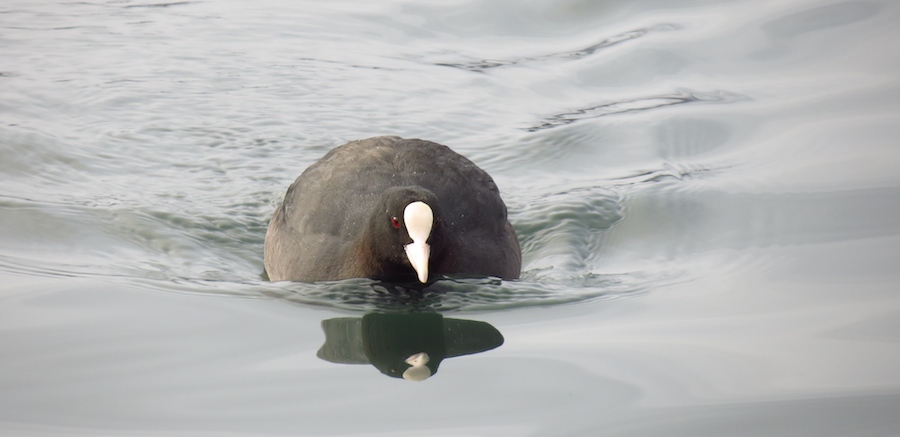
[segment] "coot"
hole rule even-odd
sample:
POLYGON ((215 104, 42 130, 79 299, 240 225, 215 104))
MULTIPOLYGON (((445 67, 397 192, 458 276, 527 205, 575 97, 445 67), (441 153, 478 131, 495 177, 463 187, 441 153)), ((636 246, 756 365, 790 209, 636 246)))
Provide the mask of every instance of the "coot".
POLYGON ((492 178, 468 159, 437 143, 417 139, 383 136, 350 142, 334 149, 304 171, 290 187, 269 224, 265 240, 264 263, 270 280, 313 281, 363 277, 397 279, 414 276, 424 284, 429 278, 444 274, 499 277, 505 279, 517 279, 521 269, 521 252, 517 237, 507 218, 507 209, 492 178))

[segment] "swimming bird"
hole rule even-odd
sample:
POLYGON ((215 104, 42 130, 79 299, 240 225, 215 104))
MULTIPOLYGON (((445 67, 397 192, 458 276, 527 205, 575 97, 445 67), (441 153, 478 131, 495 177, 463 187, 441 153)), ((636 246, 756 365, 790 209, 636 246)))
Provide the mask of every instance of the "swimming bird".
POLYGON ((517 279, 521 269, 521 250, 516 234, 507 217, 507 209, 492 178, 471 161, 446 146, 425 140, 384 136, 349 142, 332 150, 305 170, 291 185, 269 224, 265 238, 264 263, 269 279, 307 282, 353 278, 401 279, 414 276, 421 284, 441 275, 494 276, 504 279, 517 279))

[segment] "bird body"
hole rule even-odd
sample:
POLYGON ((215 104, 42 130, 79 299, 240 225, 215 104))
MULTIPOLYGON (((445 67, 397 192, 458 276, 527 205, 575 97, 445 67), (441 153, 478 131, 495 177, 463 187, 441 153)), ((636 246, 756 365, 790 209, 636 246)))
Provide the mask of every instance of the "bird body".
POLYGON ((314 281, 364 277, 387 277, 416 275, 423 284, 429 276, 447 274, 517 278, 521 268, 521 252, 515 232, 507 219, 507 209, 492 178, 469 160, 445 146, 427 141, 394 137, 377 137, 351 142, 332 150, 302 173, 289 188, 281 205, 277 208, 268 228, 265 241, 265 267, 270 280, 314 281))

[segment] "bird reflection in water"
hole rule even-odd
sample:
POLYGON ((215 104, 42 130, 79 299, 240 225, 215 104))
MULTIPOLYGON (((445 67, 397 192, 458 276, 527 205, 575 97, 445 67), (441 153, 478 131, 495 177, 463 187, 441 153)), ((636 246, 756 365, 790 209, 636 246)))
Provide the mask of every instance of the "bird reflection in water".
POLYGON ((411 381, 422 381, 434 375, 443 359, 489 351, 503 344, 503 338, 498 330, 486 322, 445 318, 439 313, 371 313, 359 318, 335 318, 322 321, 322 328, 325 334, 325 341, 316 356, 330 362, 342 364, 370 364, 386 375, 411 381))

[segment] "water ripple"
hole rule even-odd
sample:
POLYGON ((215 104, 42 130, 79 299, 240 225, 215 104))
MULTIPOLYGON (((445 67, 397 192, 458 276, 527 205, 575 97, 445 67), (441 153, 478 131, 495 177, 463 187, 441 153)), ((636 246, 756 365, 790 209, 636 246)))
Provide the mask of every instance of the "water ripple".
POLYGON ((391 284, 368 279, 355 279, 311 284, 299 283, 279 283, 257 288, 253 292, 269 297, 306 305, 323 306, 352 312, 395 311, 406 312, 412 311, 449 312, 497 311, 538 306, 569 304, 598 299, 609 299, 637 293, 659 284, 660 276, 647 277, 631 274, 597 275, 589 279, 590 284, 580 287, 574 287, 570 284, 537 283, 526 281, 502 281, 497 278, 478 279, 445 277, 424 287, 417 284, 391 284))
POLYGON ((584 285, 585 278, 591 278, 598 269, 596 261, 607 231, 622 218, 622 208, 617 194, 599 186, 568 188, 553 192, 542 193, 539 198, 529 199, 528 214, 513 213, 511 217, 522 245, 525 270, 522 275, 525 280, 566 284, 570 286, 584 285))
POLYGON ((190 4, 195 2, 187 1, 175 1, 177 2, 159 3, 153 3, 141 4, 129 5, 123 6, 126 8, 165 8, 175 6, 180 6, 190 4))
POLYGON ((600 50, 642 37, 652 32, 677 30, 678 26, 671 24, 660 24, 650 27, 637 29, 607 38, 589 46, 577 50, 552 53, 543 55, 502 60, 492 60, 484 59, 476 61, 451 63, 438 63, 434 65, 457 68, 473 72, 482 73, 489 69, 526 63, 560 59, 580 59, 591 55, 600 50))
POLYGON ((676 105, 691 103, 730 103, 749 100, 746 96, 726 90, 717 90, 709 92, 701 92, 683 88, 671 94, 641 97, 633 99, 613 101, 554 115, 546 118, 537 125, 524 129, 530 132, 553 128, 570 124, 581 120, 596 118, 635 111, 643 111, 676 105))

